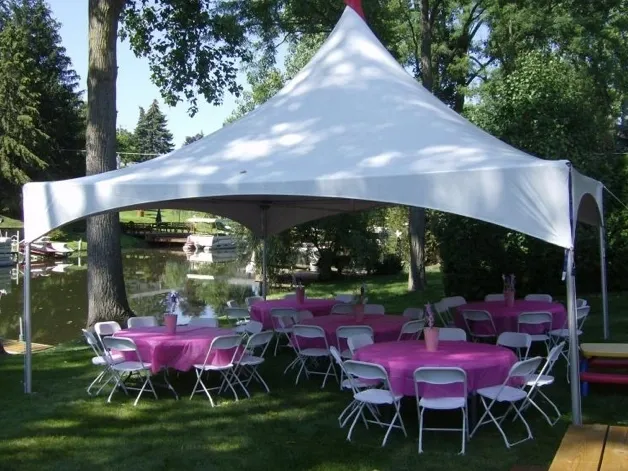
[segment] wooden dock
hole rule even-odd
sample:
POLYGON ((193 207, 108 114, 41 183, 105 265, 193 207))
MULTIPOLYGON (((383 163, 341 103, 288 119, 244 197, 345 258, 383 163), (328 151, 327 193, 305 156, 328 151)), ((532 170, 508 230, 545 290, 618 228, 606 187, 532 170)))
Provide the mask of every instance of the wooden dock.
POLYGON ((187 238, 193 231, 192 225, 184 223, 140 223, 129 222, 125 223, 121 223, 121 228, 124 233, 131 236, 141 238, 150 243, 171 244, 184 244, 187 238))
MULTIPOLYGON (((25 353, 25 342, 17 340, 12 340, 0 339, 0 344, 4 349, 6 353, 13 355, 19 355, 25 353)), ((32 352, 35 353, 47 350, 53 348, 53 346, 44 344, 36 343, 31 343, 32 352)))

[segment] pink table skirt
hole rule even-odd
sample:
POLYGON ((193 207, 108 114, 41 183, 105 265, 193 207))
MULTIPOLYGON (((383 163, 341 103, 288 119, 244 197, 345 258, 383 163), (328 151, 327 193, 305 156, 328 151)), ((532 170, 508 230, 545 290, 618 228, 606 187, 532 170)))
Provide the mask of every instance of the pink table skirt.
MULTIPOLYGON (((474 302, 459 306, 455 314, 455 322, 457 326, 466 330, 462 314, 463 310, 483 310, 489 312, 492 317, 498 334, 505 332, 518 332, 518 316, 523 312, 548 312, 552 314, 552 329, 564 328, 566 321, 566 309, 561 303, 553 302, 534 301, 516 300, 514 306, 510 307, 506 306, 505 301, 479 302, 474 302)), ((479 322, 475 322, 472 326, 473 332, 479 334, 489 334, 491 329, 489 323, 479 322)), ((543 326, 526 325, 522 325, 522 331, 531 334, 542 334, 544 330, 543 326)))
POLYGON ((298 310, 308 310, 315 316, 324 316, 329 315, 333 306, 341 302, 331 299, 324 299, 306 298, 303 303, 299 303, 296 299, 282 299, 276 300, 260 301, 252 305, 250 309, 250 315, 251 319, 261 322, 267 331, 273 328, 271 317, 271 309, 280 308, 290 308, 298 310))
MULTIPOLYGON (((413 373, 419 367, 437 366, 444 367, 458 367, 463 369, 467 376, 467 389, 469 393, 478 389, 502 384, 507 377, 510 369, 518 359, 512 351, 495 345, 466 342, 456 342, 440 341, 437 352, 427 352, 423 341, 411 340, 407 341, 381 343, 363 347, 356 352, 355 359, 378 364, 384 367, 388 373, 393 392, 407 396, 415 396, 413 373)), ((449 397, 462 395, 463 388, 461 384, 444 386, 420 385, 419 394, 425 397, 449 397)))
MULTIPOLYGON (((152 372, 157 373, 163 368, 168 367, 183 371, 191 370, 194 364, 202 364, 213 339, 218 336, 225 335, 231 335, 235 332, 230 329, 206 327, 192 327, 178 326, 175 334, 167 334, 164 327, 150 327, 120 330, 114 336, 131 338, 136 343, 142 361, 150 363, 152 372)), ((234 352, 225 350, 214 353, 207 362, 216 365, 227 364, 231 361, 234 352)), ((124 352, 125 359, 133 361, 138 360, 134 352, 124 352)))
MULTIPOLYGON (((344 338, 338 346, 336 334, 337 328, 341 326, 347 326, 368 325, 373 329, 375 342, 387 342, 396 341, 400 333, 403 326, 410 319, 395 315, 364 315, 364 319, 360 322, 357 321, 354 315, 334 315, 309 319, 302 322, 303 324, 320 326, 324 329, 329 346, 336 346, 341 352, 348 347, 344 338)), ((325 346, 321 340, 298 338, 300 348, 321 348, 325 346)))

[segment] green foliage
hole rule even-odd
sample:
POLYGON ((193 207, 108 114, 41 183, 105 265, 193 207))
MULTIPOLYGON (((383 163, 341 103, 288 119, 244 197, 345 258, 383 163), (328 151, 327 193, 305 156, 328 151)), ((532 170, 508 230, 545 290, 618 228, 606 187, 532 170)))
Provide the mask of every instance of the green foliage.
POLYGON ((136 156, 137 150, 134 133, 126 129, 119 127, 116 132, 116 151, 120 158, 122 162, 127 163, 133 161, 136 156))
POLYGON ((135 129, 133 141, 135 148, 139 155, 132 155, 128 156, 130 161, 141 162, 151 159, 159 155, 166 154, 174 149, 173 138, 167 127, 167 118, 160 110, 157 100, 154 100, 146 113, 141 106, 138 121, 135 129))
POLYGON ((204 133, 202 131, 192 136, 186 136, 184 141, 182 147, 188 145, 201 139, 204 137, 204 133))

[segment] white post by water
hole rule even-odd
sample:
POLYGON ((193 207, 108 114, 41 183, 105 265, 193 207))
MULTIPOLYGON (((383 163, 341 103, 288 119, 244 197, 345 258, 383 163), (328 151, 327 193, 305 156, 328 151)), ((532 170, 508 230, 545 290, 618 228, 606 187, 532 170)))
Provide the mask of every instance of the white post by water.
POLYGON ((28 394, 32 393, 32 355, 31 332, 31 247, 30 242, 25 242, 24 246, 25 268, 24 274, 23 299, 24 332, 25 336, 24 373, 24 392, 28 394))

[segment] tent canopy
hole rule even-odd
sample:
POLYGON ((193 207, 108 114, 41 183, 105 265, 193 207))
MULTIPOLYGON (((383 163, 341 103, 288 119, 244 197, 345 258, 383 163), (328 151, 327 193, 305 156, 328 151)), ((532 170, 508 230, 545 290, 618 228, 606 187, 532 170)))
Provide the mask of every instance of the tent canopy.
POLYGON ((59 226, 81 218, 114 210, 153 207, 206 211, 238 221, 261 235, 260 206, 266 207, 266 233, 278 233, 294 225, 337 213, 366 209, 384 203, 399 204, 436 209, 494 223, 566 248, 573 248, 574 220, 600 225, 602 210, 602 184, 577 173, 567 161, 549 161, 530 156, 508 145, 471 124, 434 97, 398 64, 355 11, 347 7, 336 27, 310 63, 272 99, 243 118, 198 141, 159 158, 111 172, 66 181, 25 184, 24 190, 25 241, 31 241, 59 226))

